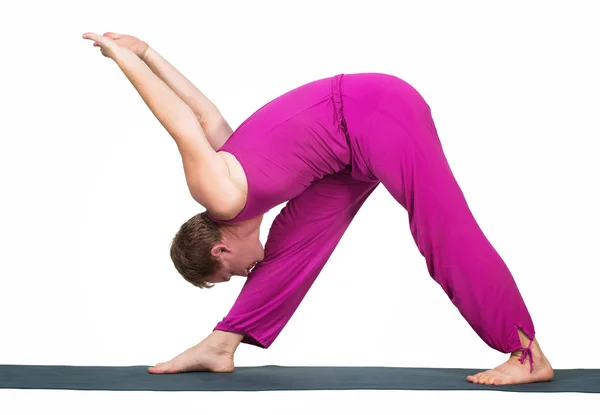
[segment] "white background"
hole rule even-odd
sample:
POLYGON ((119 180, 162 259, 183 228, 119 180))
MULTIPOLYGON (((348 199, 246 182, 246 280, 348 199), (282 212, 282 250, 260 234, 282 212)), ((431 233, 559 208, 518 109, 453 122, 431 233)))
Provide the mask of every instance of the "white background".
MULTIPOLYGON (((105 0, 97 2, 36 1, 6 2, 0 8, 0 190, 0 364, 97 365, 151 365, 170 358, 203 339, 230 308, 244 282, 241 278, 205 291, 190 286, 175 271, 168 254, 169 244, 180 224, 203 209, 189 196, 177 147, 115 64, 80 36, 86 31, 130 33, 148 42, 213 100, 234 128, 263 103, 303 83, 340 73, 387 72, 403 78, 420 91, 430 105, 447 157, 481 227, 511 269, 533 317, 542 348, 555 368, 600 368, 598 324, 599 246, 598 156, 600 93, 598 46, 600 31, 593 1, 380 1, 224 2, 208 1, 142 2, 105 0)), ((355 365, 489 368, 504 362, 505 356, 489 348, 477 337, 429 275, 409 233, 406 212, 380 187, 364 206, 292 320, 268 351, 242 344, 236 355, 236 365, 355 365)), ((593 413, 600 403, 597 395, 382 391, 226 393, 145 393, 0 390, 0 413, 35 413, 47 405, 53 413, 105 413, 109 410, 161 413, 279 413, 325 409, 330 403, 338 413, 397 413, 401 410, 439 409, 452 413, 578 408, 578 413, 593 413)), ((266 215, 264 237, 281 206, 266 215)))

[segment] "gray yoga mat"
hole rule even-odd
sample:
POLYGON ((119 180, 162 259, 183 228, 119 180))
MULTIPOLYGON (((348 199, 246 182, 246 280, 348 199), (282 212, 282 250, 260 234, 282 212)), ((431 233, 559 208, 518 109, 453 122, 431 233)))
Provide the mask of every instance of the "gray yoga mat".
POLYGON ((565 392, 600 393, 600 369, 555 369, 555 379, 550 382, 510 386, 473 385, 465 380, 466 376, 481 371, 476 369, 438 368, 347 367, 293 367, 277 366, 239 367, 232 373, 216 373, 198 372, 164 375, 152 375, 147 372, 147 366, 112 367, 106 366, 60 366, 0 365, 0 388, 21 389, 113 390, 118 391, 267 391, 290 390, 486 390, 518 392, 565 392))

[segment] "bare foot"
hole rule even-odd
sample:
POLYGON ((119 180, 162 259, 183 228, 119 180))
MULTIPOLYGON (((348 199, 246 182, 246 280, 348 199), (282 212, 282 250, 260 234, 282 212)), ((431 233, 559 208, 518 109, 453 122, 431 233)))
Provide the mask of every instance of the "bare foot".
POLYGON ((148 372, 152 374, 167 374, 197 371, 220 372, 233 372, 234 366, 233 354, 211 345, 204 341, 185 351, 168 362, 160 363, 153 367, 148 367, 148 372))
MULTIPOLYGON (((517 351, 512 353, 507 362, 493 369, 467 377, 468 381, 476 384, 497 385, 509 385, 551 381, 554 373, 549 361, 542 352, 536 339, 531 345, 532 357, 528 354, 523 358, 524 351, 517 351), (533 371, 531 371, 531 361, 533 361, 533 371)), ((519 333, 523 347, 527 347, 531 341, 520 330, 519 333)))

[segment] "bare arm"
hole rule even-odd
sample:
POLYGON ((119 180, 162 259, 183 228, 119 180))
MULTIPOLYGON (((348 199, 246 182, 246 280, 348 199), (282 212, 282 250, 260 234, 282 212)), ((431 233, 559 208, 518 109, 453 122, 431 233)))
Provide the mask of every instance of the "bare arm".
POLYGON ((206 137, 198 119, 190 107, 141 60, 136 54, 125 48, 120 48, 113 58, 123 72, 127 77, 156 117, 174 139, 181 155, 188 187, 195 200, 217 217, 222 218, 228 218, 232 213, 227 211, 235 208, 240 197, 240 192, 230 179, 228 166, 225 161, 211 146, 206 137))
POLYGON ((153 72, 177 94, 192 110, 199 121, 211 146, 214 150, 218 150, 234 132, 213 102, 211 101, 180 72, 170 63, 151 47, 148 47, 143 56, 143 60, 153 72))

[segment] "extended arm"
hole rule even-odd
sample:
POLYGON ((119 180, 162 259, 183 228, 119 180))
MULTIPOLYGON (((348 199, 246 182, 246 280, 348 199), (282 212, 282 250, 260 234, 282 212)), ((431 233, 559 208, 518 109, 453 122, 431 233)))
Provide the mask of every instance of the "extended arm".
POLYGON ((113 59, 127 77, 156 117, 174 139, 182 158, 186 179, 191 195, 208 210, 217 217, 227 218, 230 213, 226 211, 235 207, 239 198, 239 191, 230 179, 228 167, 224 159, 210 145, 196 116, 189 106, 142 61, 136 54, 125 48, 120 48, 114 55, 113 59))
POLYGON ((213 102, 211 101, 180 72, 170 63, 151 47, 148 47, 143 57, 144 61, 152 71, 176 93, 192 110, 199 121, 204 132, 212 148, 216 151, 226 142, 233 132, 232 129, 213 102))

